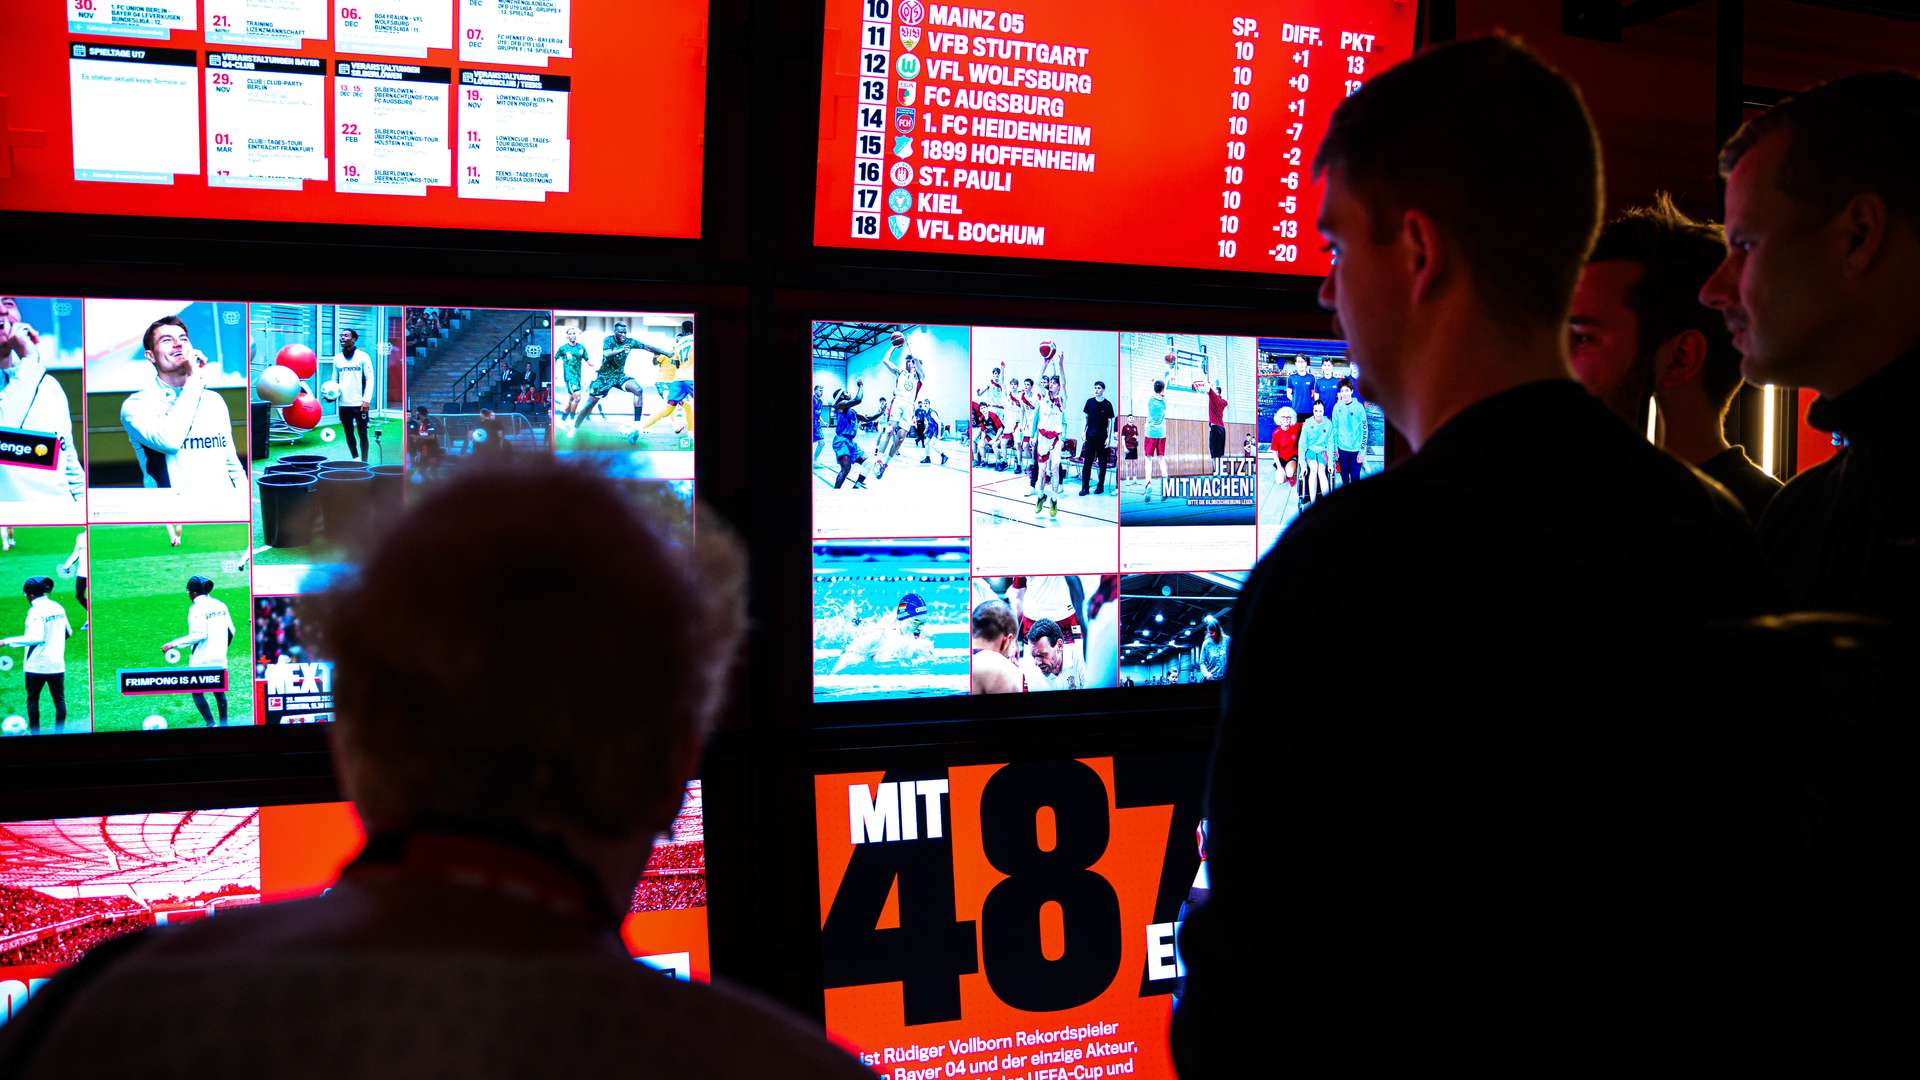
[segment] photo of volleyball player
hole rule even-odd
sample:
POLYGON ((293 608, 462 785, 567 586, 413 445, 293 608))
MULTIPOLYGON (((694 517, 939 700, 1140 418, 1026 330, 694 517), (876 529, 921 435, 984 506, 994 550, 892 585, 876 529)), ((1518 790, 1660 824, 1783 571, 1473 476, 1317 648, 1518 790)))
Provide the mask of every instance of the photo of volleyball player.
POLYGON ((817 701, 966 694, 969 675, 967 541, 963 538, 889 541, 852 540, 817 543, 814 548, 814 696, 817 701))
POLYGON ((815 538, 967 535, 967 436, 959 418, 968 417, 970 332, 968 328, 877 323, 819 322, 813 325, 813 382, 821 391, 812 409, 827 452, 814 455, 813 526, 815 538))
POLYGON ((991 432, 986 454, 977 446, 972 474, 973 554, 975 573, 1004 574, 1017 570, 1053 573, 1110 571, 1117 568, 1119 528, 1119 477, 1108 483, 1110 447, 1116 444, 1113 393, 1119 381, 1118 337, 1115 333, 1019 328, 975 328, 972 337, 974 402, 982 432, 991 432), (1096 471, 1101 475, 1098 492, 1087 487, 1096 471))
POLYGON ((89 691, 89 647, 85 595, 85 528, 78 525, 12 528, 10 545, 0 555, 0 587, 19 590, 10 601, 0 594, 0 626, 18 630, 0 638, 0 725, 0 735, 83 733, 92 730, 89 691), (67 589, 77 570, 80 584, 71 593, 67 589))
POLYGON ((551 382, 560 388, 553 444, 560 453, 602 453, 611 476, 647 479, 692 478, 695 437, 695 320, 689 313, 555 311, 554 312, 555 347, 551 382))
POLYGON ((1248 574, 1242 572, 1225 573, 1125 574, 1120 583, 1120 626, 1121 677, 1136 686, 1220 681, 1225 678, 1233 624, 1233 610, 1248 574))
POLYGON ((83 303, 80 299, 0 296, 0 526, 78 524, 85 520, 85 448, 81 430, 83 303))
POLYGON ((969 627, 973 666, 969 692, 987 694, 1110 687, 1119 686, 1120 620, 1118 575, 1085 575, 975 578, 971 584, 969 627))
POLYGON ((247 305, 238 303, 90 299, 84 304, 90 517, 95 522, 151 522, 248 521, 251 501, 246 465, 248 360, 247 305))
POLYGON ((1214 335, 1121 333, 1119 355, 1123 392, 1118 421, 1123 437, 1129 426, 1139 434, 1141 459, 1127 462, 1120 493, 1121 569, 1137 571, 1204 567, 1233 568, 1252 566, 1255 550, 1256 465, 1242 453, 1246 435, 1256 433, 1255 339, 1214 335))

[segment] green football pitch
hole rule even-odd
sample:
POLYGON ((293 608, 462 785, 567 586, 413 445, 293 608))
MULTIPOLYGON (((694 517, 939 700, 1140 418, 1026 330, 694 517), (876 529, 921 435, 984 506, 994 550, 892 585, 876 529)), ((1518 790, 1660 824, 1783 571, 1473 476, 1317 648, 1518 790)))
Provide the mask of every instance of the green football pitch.
POLYGON ((555 449, 562 452, 614 452, 635 450, 653 452, 692 450, 694 446, 693 435, 675 435, 673 428, 677 418, 663 419, 654 429, 639 432, 637 440, 632 441, 611 422, 601 420, 597 415, 581 430, 570 433, 563 429, 555 435, 555 449))
MULTIPOLYGON (((308 547, 280 549, 266 546, 258 486, 252 486, 252 541, 255 562, 264 565, 299 565, 330 561, 338 557, 339 552, 325 547, 324 542, 308 547)), ((253 475, 257 478, 267 466, 284 457, 299 454, 320 454, 336 460, 345 460, 351 456, 337 424, 330 423, 317 428, 296 442, 272 445, 266 458, 254 465, 253 475), (329 429, 337 436, 327 443, 319 436, 329 429)), ((398 419, 378 419, 369 422, 369 435, 381 436, 369 460, 370 464, 403 464, 402 425, 398 419)))
MULTIPOLYGON (((245 568, 235 569, 245 551, 247 525, 188 525, 180 548, 171 547, 162 525, 93 526, 90 539, 92 570, 89 591, 93 601, 94 731, 140 730, 147 715, 162 715, 169 728, 196 728, 205 726, 189 694, 162 694, 121 697, 118 673, 123 669, 168 668, 161 646, 187 632, 187 579, 197 573, 214 581, 213 597, 228 606, 237 635, 229 650, 228 703, 229 725, 251 725, 251 618, 250 575, 245 568)), ((210 695, 207 706, 218 714, 210 695)))
MULTIPOLYGON (((27 600, 20 587, 29 576, 46 576, 55 579, 54 599, 66 610, 74 635, 66 644, 66 697, 69 714, 63 733, 88 732, 88 636, 80 631, 87 618, 74 593, 75 577, 62 577, 57 569, 70 555, 79 526, 14 528, 15 547, 0 554, 0 636, 18 635, 24 627, 27 600)), ((9 647, 0 652, 13 661, 13 668, 0 674, 0 715, 26 715, 23 662, 26 650, 9 647)), ((42 692, 40 733, 51 733, 53 710, 48 692, 42 692)))

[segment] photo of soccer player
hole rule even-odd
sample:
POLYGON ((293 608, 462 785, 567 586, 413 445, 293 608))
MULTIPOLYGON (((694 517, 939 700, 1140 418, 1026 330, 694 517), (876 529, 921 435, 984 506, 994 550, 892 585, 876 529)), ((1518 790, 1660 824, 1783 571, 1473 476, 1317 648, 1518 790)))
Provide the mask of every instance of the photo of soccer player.
POLYGON ((1119 381, 1118 337, 1115 333, 980 327, 972 331, 974 439, 972 544, 975 573, 991 575, 1026 569, 1046 573, 1110 571, 1117 567, 1119 531, 1119 476, 1108 478, 1110 448, 1117 442, 1113 395, 1119 381), (1098 472, 1098 491, 1088 486, 1098 472))
POLYGON ((88 429, 89 517, 94 522, 231 522, 249 519, 246 412, 248 343, 246 305, 237 303, 91 299, 84 303, 86 413, 88 429))
POLYGON ((91 731, 87 600, 86 529, 78 526, 12 528, 11 542, 0 558, 0 624, 0 702, 0 735, 83 733, 91 731))
POLYGON ((1255 550, 1255 460, 1244 455, 1244 436, 1256 433, 1255 340, 1241 336, 1121 333, 1119 349, 1123 396, 1119 428, 1135 428, 1141 439, 1141 460, 1129 464, 1120 499, 1122 571, 1175 570, 1194 566, 1251 567, 1255 550))
POLYGON ((251 419, 254 448, 252 560, 256 585, 262 592, 292 594, 321 588, 345 564, 342 549, 359 530, 400 509, 404 496, 403 434, 404 308, 398 306, 256 303, 249 306, 251 419))
POLYGON ((552 311, 542 310, 434 307, 405 308, 407 465, 413 482, 427 484, 463 459, 547 448, 552 417, 552 311))
POLYGON ((967 327, 817 321, 813 327, 813 383, 821 387, 820 403, 813 405, 815 423, 822 426, 828 453, 814 455, 813 524, 815 538, 967 535, 969 527, 968 410, 970 333, 967 327))
POLYGON ((969 678, 968 612, 969 564, 965 538, 890 541, 854 540, 817 543, 814 547, 814 697, 818 701, 966 694, 969 678))
POLYGON ((75 436, 81 429, 83 357, 83 301, 78 299, 0 296, 0 525, 77 524, 85 522, 84 440, 75 436))
POLYGON ((1280 374, 1258 379, 1258 445, 1260 449, 1258 520, 1259 553, 1263 556, 1300 513, 1330 492, 1384 469, 1386 423, 1382 409, 1362 396, 1358 369, 1347 359, 1345 342, 1335 340, 1260 338, 1258 344, 1264 370, 1272 369, 1280 374))
POLYGON ((557 341, 551 374, 559 394, 555 404, 555 448, 562 453, 601 453, 610 476, 633 478, 689 478, 693 476, 695 405, 695 318, 689 313, 666 313, 557 311, 554 318, 557 341))
POLYGON ((1119 686, 1119 576, 1089 575, 975 578, 972 583, 969 622, 972 663, 970 692, 978 695, 1119 686))
POLYGON ((250 605, 246 525, 188 525, 177 547, 169 543, 165 530, 157 525, 95 526, 91 531, 94 731, 113 731, 245 725, 251 723, 251 634, 246 628, 250 605))
POLYGON ((1233 610, 1248 574, 1244 572, 1224 573, 1125 574, 1120 583, 1121 678, 1135 686, 1220 681, 1225 678, 1233 624, 1233 610))
POLYGON ((12 983, 22 992, 107 940, 150 927, 209 917, 226 908, 260 903, 260 812, 255 807, 19 821, 0 823, 0 985, 12 983))

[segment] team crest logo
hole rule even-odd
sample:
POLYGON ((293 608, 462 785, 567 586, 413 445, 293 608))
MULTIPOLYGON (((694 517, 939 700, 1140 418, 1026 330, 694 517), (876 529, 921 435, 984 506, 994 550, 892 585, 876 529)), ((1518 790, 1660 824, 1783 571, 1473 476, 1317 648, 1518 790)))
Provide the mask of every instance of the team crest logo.
POLYGON ((888 194, 888 207, 896 213, 904 213, 911 208, 912 198, 910 192, 903 188, 896 188, 888 194))
POLYGON ((923 22, 925 13, 924 7, 920 0, 900 0, 897 9, 897 14, 902 25, 910 27, 919 25, 923 22))
POLYGON ((894 150, 895 156, 905 159, 912 156, 912 136, 896 136, 894 150))
POLYGON ((909 51, 915 50, 922 37, 922 29, 917 26, 904 26, 899 29, 898 33, 900 42, 909 51))
POLYGON ((897 132, 901 134, 910 134, 915 130, 916 112, 913 108, 903 108, 895 108, 895 124, 897 132))
POLYGON ((903 215, 896 214, 888 216, 888 227, 896 239, 904 238, 911 220, 903 215))
POLYGON ((897 87, 900 106, 913 106, 917 98, 917 84, 909 82, 902 82, 897 87))
POLYGON ((893 184, 898 187, 903 187, 912 181, 914 173, 913 167, 904 161, 896 161, 890 169, 890 178, 893 184))
POLYGON ((903 53, 896 62, 896 70, 899 78, 907 80, 916 79, 920 73, 920 61, 916 54, 908 53, 903 53))

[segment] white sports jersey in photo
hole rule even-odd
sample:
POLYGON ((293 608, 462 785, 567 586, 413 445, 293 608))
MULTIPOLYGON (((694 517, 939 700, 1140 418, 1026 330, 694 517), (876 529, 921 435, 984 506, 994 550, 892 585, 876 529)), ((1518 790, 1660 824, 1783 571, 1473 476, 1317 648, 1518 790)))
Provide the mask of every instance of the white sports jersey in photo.
POLYGON ((986 407, 997 409, 1004 409, 1006 400, 1006 390, 1002 384, 990 383, 979 391, 978 398, 986 407))
POLYGON ((57 379, 38 360, 20 361, 0 372, 0 428, 48 434, 58 439, 57 468, 49 469, 0 463, 0 502, 30 505, 6 513, 7 519, 45 524, 79 523, 84 515, 85 476, 73 437, 73 420, 68 397, 57 379))
POLYGON ((8 642, 25 647, 24 671, 30 674, 51 675, 65 673, 65 642, 72 632, 64 608, 50 597, 42 596, 33 600, 29 606, 22 635, 8 642))
POLYGON ((74 551, 70 557, 75 562, 75 575, 80 578, 85 578, 89 576, 89 568, 90 558, 88 542, 88 533, 84 529, 76 535, 74 551))
POLYGON ((1064 409, 1050 398, 1043 398, 1039 408, 1037 429, 1042 432, 1049 432, 1056 437, 1064 431, 1064 409))
POLYGON ((198 370, 180 387, 166 386, 156 377, 152 385, 129 396, 121 408, 121 421, 132 442, 146 488, 169 488, 187 495, 208 496, 245 490, 246 478, 238 460, 229 408, 220 394, 205 388, 198 370))
POLYGON ((369 403, 374 377, 374 368, 370 355, 364 347, 357 347, 352 358, 348 358, 343 352, 335 358, 335 377, 339 390, 339 406, 344 407, 364 407, 369 403))
POLYGON ((224 603, 204 594, 195 598, 188 610, 188 634, 170 643, 168 647, 193 646, 189 664, 194 667, 226 667, 228 663, 228 650, 236 632, 228 609, 224 603))
POLYGON ((1076 614, 1065 577, 1059 576, 1027 577, 1027 586, 1023 594, 1020 613, 1024 618, 1037 622, 1047 618, 1059 622, 1076 614))
POLYGON ((1081 648, 1077 645, 1065 647, 1060 673, 1050 677, 1041 670, 1037 661, 1030 655, 1022 663, 1028 691, 1035 692, 1086 688, 1088 684, 1081 648))

